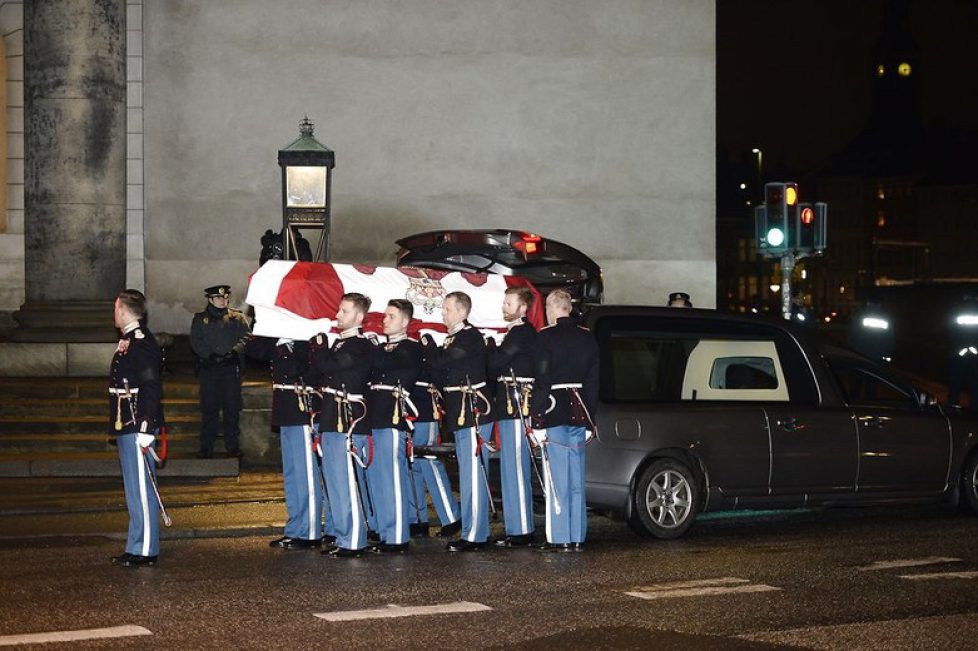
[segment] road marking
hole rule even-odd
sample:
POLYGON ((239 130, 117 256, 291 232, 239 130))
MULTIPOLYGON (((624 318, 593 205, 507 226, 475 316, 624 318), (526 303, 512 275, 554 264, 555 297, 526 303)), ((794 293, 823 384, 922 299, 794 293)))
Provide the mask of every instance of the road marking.
POLYGON ((978 571, 963 571, 961 572, 931 573, 929 574, 901 575, 899 578, 911 580, 928 580, 951 579, 973 579, 978 578, 978 571))
POLYGON ((425 606, 413 606, 405 607, 394 604, 390 604, 382 608, 352 611, 341 611, 326 613, 314 613, 315 617, 334 622, 384 618, 393 618, 423 615, 432 615, 489 611, 493 609, 480 603, 462 601, 458 602, 425 606))
POLYGON ((152 631, 140 626, 128 625, 114 627, 68 631, 61 631, 29 634, 0 636, 0 646, 10 646, 59 642, 70 642, 87 640, 152 635, 152 631))
POLYGON ((757 593, 782 590, 780 588, 763 584, 750 584, 750 580, 732 577, 725 578, 684 581, 652 585, 623 593, 638 598, 648 600, 731 594, 757 593))
POLYGON ((856 568, 860 571, 873 571, 897 568, 925 566, 928 565, 957 562, 962 562, 959 558, 934 556, 915 559, 906 559, 886 561, 879 561, 863 566, 856 568))

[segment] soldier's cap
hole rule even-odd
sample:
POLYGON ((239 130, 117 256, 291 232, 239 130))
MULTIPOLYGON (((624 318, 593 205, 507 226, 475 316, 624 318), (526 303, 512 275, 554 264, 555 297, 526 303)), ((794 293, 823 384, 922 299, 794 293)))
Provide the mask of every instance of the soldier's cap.
POLYGON ((674 292, 669 294, 668 303, 669 304, 676 302, 682 302, 687 307, 692 307, 692 305, 689 294, 684 292, 674 292))
POLYGON ((229 297, 231 294, 231 289, 229 285, 217 285, 204 289, 206 298, 223 297, 229 297))

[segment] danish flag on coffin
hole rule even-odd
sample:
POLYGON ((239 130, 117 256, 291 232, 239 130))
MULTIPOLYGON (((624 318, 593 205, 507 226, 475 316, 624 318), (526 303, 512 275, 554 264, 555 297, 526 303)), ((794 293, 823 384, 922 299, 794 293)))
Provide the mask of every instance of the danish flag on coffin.
POLYGON ((505 332, 506 324, 501 313, 505 290, 512 286, 526 286, 536 297, 527 318, 538 329, 544 325, 542 303, 539 293, 530 282, 520 277, 491 274, 450 272, 407 267, 398 268, 358 265, 269 260, 251 276, 246 301, 255 308, 255 335, 306 341, 320 333, 332 333, 341 296, 348 292, 360 292, 371 299, 370 311, 363 322, 366 331, 382 334, 383 313, 390 299, 408 299, 414 306, 414 317, 409 327, 409 334, 414 338, 427 331, 440 340, 446 330, 441 317, 442 302, 447 294, 456 291, 465 292, 473 300, 468 322, 486 332, 505 332))

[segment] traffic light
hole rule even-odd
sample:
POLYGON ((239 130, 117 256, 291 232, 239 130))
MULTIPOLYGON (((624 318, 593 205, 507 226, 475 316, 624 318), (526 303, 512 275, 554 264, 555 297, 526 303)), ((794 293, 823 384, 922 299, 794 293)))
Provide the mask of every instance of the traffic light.
POLYGON ((797 240, 797 251, 802 252, 809 253, 814 251, 815 233, 816 222, 814 209, 810 203, 798 203, 796 226, 797 240))
POLYGON ((797 212, 797 183, 766 183, 765 188, 764 216, 763 225, 758 219, 758 229, 764 228, 758 233, 759 239, 759 248, 763 251, 770 254, 778 254, 791 250, 794 244, 792 236, 793 225, 790 218, 797 212))

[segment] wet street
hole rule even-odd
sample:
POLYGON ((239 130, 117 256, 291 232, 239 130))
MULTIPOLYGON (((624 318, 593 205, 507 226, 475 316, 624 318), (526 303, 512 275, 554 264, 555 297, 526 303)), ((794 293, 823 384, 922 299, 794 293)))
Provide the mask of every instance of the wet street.
POLYGON ((587 548, 583 553, 547 554, 525 549, 448 554, 440 537, 414 541, 408 554, 347 560, 326 558, 316 551, 272 551, 265 536, 164 540, 158 567, 131 569, 111 566, 108 558, 122 551, 120 542, 103 537, 8 539, 0 541, 0 645, 28 645, 54 639, 113 636, 72 642, 66 648, 191 648, 468 649, 635 648, 752 649, 794 647, 825 649, 974 649, 978 632, 978 520, 945 508, 918 507, 754 514, 703 520, 682 540, 669 542, 640 540, 622 523, 593 514, 587 548))

